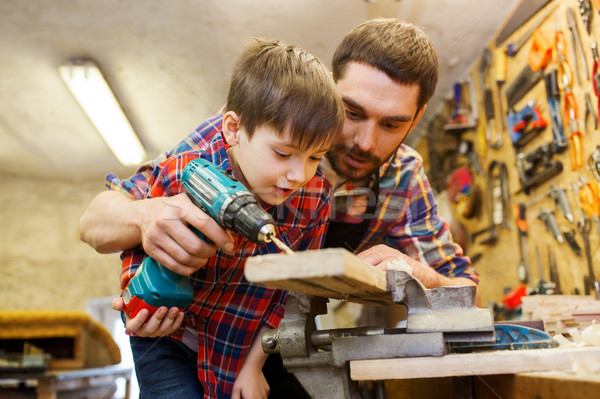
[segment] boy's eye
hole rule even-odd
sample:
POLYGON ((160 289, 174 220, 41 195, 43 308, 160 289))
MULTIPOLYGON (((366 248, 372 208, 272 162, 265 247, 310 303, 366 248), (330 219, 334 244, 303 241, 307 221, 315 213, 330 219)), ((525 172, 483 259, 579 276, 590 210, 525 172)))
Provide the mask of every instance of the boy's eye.
POLYGON ((348 108, 346 108, 346 115, 351 119, 358 119, 362 116, 361 115, 360 113, 348 108))
POLYGON ((273 150, 277 158, 285 159, 286 158, 290 157, 290 154, 282 152, 277 150, 273 150))
POLYGON ((309 158, 313 161, 320 162, 320 160, 321 160, 323 156, 312 156, 309 158))

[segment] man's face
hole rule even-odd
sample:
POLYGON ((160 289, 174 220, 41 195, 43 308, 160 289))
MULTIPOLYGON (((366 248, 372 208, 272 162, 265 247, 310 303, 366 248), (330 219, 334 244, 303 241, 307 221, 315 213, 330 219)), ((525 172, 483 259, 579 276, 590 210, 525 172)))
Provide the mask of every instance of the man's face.
POLYGON ((281 138, 272 127, 261 126, 255 129, 253 136, 250 140, 244 129, 240 129, 232 147, 229 152, 232 166, 236 177, 259 198, 266 203, 272 205, 278 205, 285 201, 292 193, 307 184, 316 172, 319 162, 329 148, 329 144, 323 143, 320 147, 307 150, 301 149, 292 143, 286 130, 281 138))
POLYGON ((346 117, 342 133, 326 155, 335 172, 351 180, 360 180, 369 176, 393 154, 421 117, 424 107, 417 113, 419 87, 415 85, 407 85, 396 83, 383 72, 371 66, 357 63, 352 63, 347 66, 344 76, 336 83, 345 105, 346 117))

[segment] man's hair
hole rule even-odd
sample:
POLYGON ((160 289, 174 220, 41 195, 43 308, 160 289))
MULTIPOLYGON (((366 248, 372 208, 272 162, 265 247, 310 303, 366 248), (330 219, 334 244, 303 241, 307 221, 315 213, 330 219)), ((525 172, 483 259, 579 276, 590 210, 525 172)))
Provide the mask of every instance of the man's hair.
POLYGON ((384 72, 393 80, 398 83, 411 85, 415 84, 419 86, 418 111, 426 104, 434 93, 438 78, 438 62, 436 52, 429 38, 421 29, 410 23, 394 18, 376 18, 360 24, 347 34, 335 51, 332 62, 333 75, 336 82, 343 77, 348 64, 355 62, 372 66, 384 72))
POLYGON ((291 142, 305 150, 325 143, 331 143, 342 130, 345 116, 343 104, 330 71, 314 56, 305 50, 294 45, 289 45, 279 41, 255 39, 245 47, 234 68, 227 102, 226 110, 236 112, 240 118, 240 122, 250 137, 259 126, 266 125, 283 134, 285 128, 289 128, 291 142))

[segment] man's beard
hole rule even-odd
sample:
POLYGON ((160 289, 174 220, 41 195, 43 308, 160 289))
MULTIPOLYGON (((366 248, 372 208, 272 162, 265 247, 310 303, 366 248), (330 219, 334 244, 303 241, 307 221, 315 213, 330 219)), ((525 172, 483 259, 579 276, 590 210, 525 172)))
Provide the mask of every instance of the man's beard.
POLYGON ((327 158, 333 170, 339 175, 351 181, 360 181, 364 180, 373 174, 379 167, 383 163, 380 158, 368 152, 360 151, 357 146, 349 147, 342 143, 334 144, 327 153, 327 158), (370 169, 364 170, 355 168, 340 160, 344 155, 349 155, 357 159, 369 162, 373 165, 370 169))

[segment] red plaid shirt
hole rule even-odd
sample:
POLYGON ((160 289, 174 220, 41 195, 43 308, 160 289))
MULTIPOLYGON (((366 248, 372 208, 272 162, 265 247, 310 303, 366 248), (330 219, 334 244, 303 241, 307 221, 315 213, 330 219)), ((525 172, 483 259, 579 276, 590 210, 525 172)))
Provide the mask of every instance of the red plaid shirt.
MULTIPOLYGON (((276 329, 283 315, 286 291, 271 289, 248 282, 244 277, 244 264, 249 256, 280 252, 273 243, 257 245, 232 232, 236 250, 234 255, 226 254, 219 250, 216 255, 209 259, 207 265, 190 277, 194 287, 195 297, 180 328, 172 337, 180 340, 186 326, 193 326, 198 332, 198 377, 204 388, 204 397, 230 397, 234 380, 248 352, 256 332, 261 325, 276 329)), ((281 205, 265 208, 273 217, 277 224, 278 236, 291 248, 297 251, 319 249, 322 245, 329 217, 331 186, 318 171, 305 187, 294 194, 281 205)), ((198 151, 188 151, 168 159, 158 165, 149 179, 145 197, 173 196, 182 192, 181 177, 184 167, 192 160, 200 157, 209 160, 228 172, 232 172, 225 149, 225 144, 220 134, 213 134, 198 151)), ((132 277, 146 254, 140 247, 123 253, 121 283, 123 288, 132 277)))

